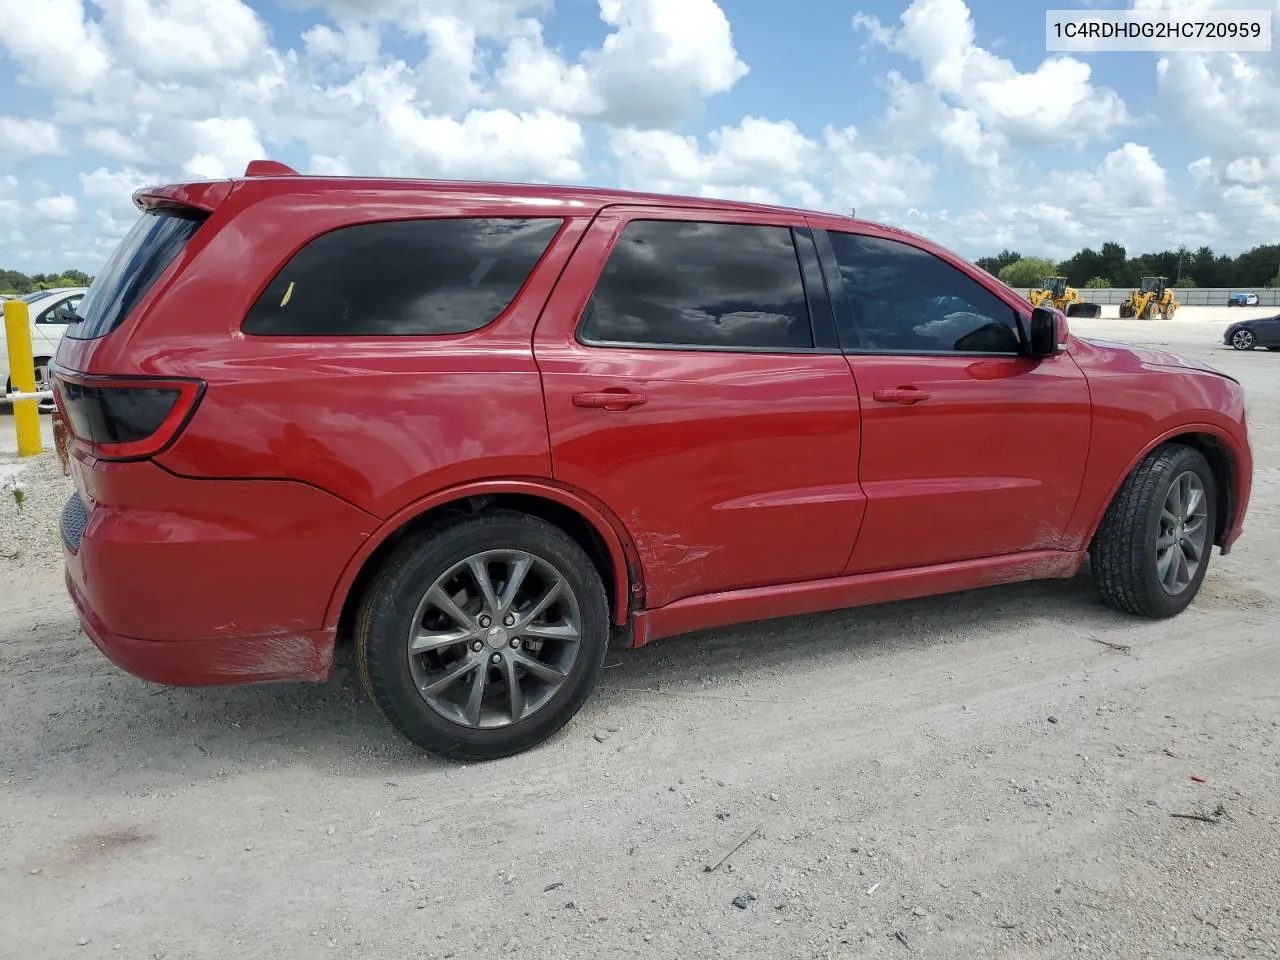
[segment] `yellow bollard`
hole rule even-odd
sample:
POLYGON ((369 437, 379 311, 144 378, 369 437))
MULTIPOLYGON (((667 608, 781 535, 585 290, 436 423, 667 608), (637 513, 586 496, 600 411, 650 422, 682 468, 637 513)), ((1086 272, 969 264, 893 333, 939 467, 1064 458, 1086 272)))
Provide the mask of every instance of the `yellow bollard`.
MULTIPOLYGON (((30 331, 29 309, 27 304, 18 299, 4 302, 3 307, 10 371, 9 377, 15 392, 31 393, 35 391, 34 363, 30 331)), ((42 445, 37 398, 12 402, 19 456, 36 455, 42 453, 42 445)))

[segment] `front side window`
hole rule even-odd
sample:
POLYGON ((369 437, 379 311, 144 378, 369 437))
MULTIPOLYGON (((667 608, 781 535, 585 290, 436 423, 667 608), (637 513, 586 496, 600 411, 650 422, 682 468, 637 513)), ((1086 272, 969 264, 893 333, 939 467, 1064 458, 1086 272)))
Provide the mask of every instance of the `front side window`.
POLYGON ((497 318, 516 297, 563 222, 558 218, 460 218, 407 220, 354 225, 323 234, 300 249, 272 280, 250 311, 242 327, 247 334, 286 336, 391 336, 457 334, 475 331, 497 318))
POLYGON ((790 228, 706 222, 636 220, 628 222, 611 253, 582 320, 580 335, 583 342, 701 348, 784 350, 810 348, 815 344, 799 264, 790 228))
POLYGON ((1021 346, 1015 309, 978 282, 930 252, 899 241, 833 231, 829 233, 855 328, 843 339, 865 352, 910 353, 1017 353, 1021 346))

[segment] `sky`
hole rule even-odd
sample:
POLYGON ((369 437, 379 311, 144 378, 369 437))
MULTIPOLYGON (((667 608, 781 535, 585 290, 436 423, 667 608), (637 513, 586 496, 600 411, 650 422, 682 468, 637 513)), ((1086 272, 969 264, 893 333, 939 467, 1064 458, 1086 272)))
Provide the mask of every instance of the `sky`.
MULTIPOLYGON (((1113 239, 1136 253, 1206 244, 1226 254, 1280 240, 1280 53, 1045 53, 1045 5, 1020 0, 451 0, 0 0, 0 267, 35 272, 98 268, 137 216, 130 194, 145 185, 241 175, 250 160, 269 157, 310 173, 575 183, 760 201, 844 212, 905 227, 974 258, 1008 249, 1057 259, 1113 239)), ((1280 32, 1280 0, 1131 0, 1133 6, 1191 13, 1206 8, 1269 9, 1280 32)), ((1053 0, 1052 8, 1121 8, 1121 0, 1053 0)))

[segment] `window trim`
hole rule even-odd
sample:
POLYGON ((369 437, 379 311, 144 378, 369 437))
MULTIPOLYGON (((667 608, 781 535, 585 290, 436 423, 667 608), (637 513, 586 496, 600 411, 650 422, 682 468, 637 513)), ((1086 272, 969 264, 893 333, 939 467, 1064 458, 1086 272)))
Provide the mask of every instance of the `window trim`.
POLYGON ((431 342, 460 340, 484 333, 505 320, 520 303, 534 278, 566 231, 570 228, 573 218, 570 214, 535 215, 515 213, 488 214, 451 212, 443 215, 408 215, 346 221, 302 238, 278 263, 256 289, 235 329, 240 335, 262 341, 288 343, 349 343, 366 340, 374 343, 421 341, 431 342), (321 238, 342 231, 359 227, 396 223, 445 220, 555 220, 559 224, 521 284, 502 311, 482 326, 460 332, 387 334, 382 333, 320 334, 291 333, 277 334, 255 332, 245 329, 248 318, 268 288, 302 251, 321 238))
POLYGON ((797 231, 810 229, 800 224, 770 222, 766 219, 754 220, 726 219, 717 210, 693 211, 697 215, 688 217, 661 216, 662 210, 657 208, 650 214, 639 213, 621 220, 609 241, 586 303, 574 323, 573 341, 591 350, 649 350, 674 352, 725 353, 780 355, 838 355, 840 350, 832 329, 831 345, 822 345, 813 312, 813 298, 825 295, 825 291, 811 291, 806 279, 797 231), (588 338, 584 333, 587 315, 594 307, 595 293, 613 252, 628 226, 638 222, 649 222, 687 224, 710 224, 724 226, 764 227, 789 231, 798 274, 800 278, 813 347, 777 347, 704 344, 676 344, 607 340, 588 338))
MULTIPOLYGON (((841 350, 845 355, 928 357, 998 358, 1026 358, 1029 341, 1026 313, 953 260, 908 239, 882 236, 873 232, 853 229, 847 230, 833 230, 829 228, 814 228, 815 241, 830 291, 833 310, 844 322, 843 329, 851 330, 859 342, 846 346, 841 339, 841 350), (861 334, 844 290, 843 278, 830 236, 831 232, 901 244, 936 258, 972 281, 1008 308, 1014 319, 1014 328, 1019 340, 1019 349, 1015 351, 969 351, 933 349, 910 350, 870 348, 861 345, 861 334)), ((837 335, 840 336, 841 324, 837 322, 837 335)))

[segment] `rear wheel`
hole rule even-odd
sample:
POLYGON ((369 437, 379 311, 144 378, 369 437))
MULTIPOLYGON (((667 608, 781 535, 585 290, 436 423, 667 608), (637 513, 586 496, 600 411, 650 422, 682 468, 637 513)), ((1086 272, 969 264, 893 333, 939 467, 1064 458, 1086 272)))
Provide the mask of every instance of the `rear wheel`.
POLYGON ((1148 454, 1124 482, 1107 511, 1089 551, 1095 584, 1104 602, 1118 610, 1147 617, 1164 618, 1179 614, 1194 599, 1204 578, 1211 553, 1216 520, 1216 490, 1212 470, 1201 452, 1183 444, 1168 444, 1148 454))
MULTIPOLYGON (((52 390, 51 365, 49 358, 37 358, 35 362, 34 378, 37 392, 42 392, 52 390)), ((38 409, 42 412, 50 412, 56 408, 53 399, 43 399, 38 401, 38 409)))
POLYGON ((599 572, 579 545, 557 527, 538 518, 507 511, 496 511, 434 530, 427 536, 407 543, 389 557, 364 596, 356 621, 356 661, 363 685, 393 725, 418 746, 452 760, 488 760, 519 753, 548 739, 573 717, 589 695, 607 651, 610 629, 607 597, 599 572))
POLYGON ((1244 351, 1252 350, 1256 344, 1256 340, 1254 334, 1250 331, 1246 329, 1236 331, 1232 336, 1231 342, 1234 349, 1244 351))

